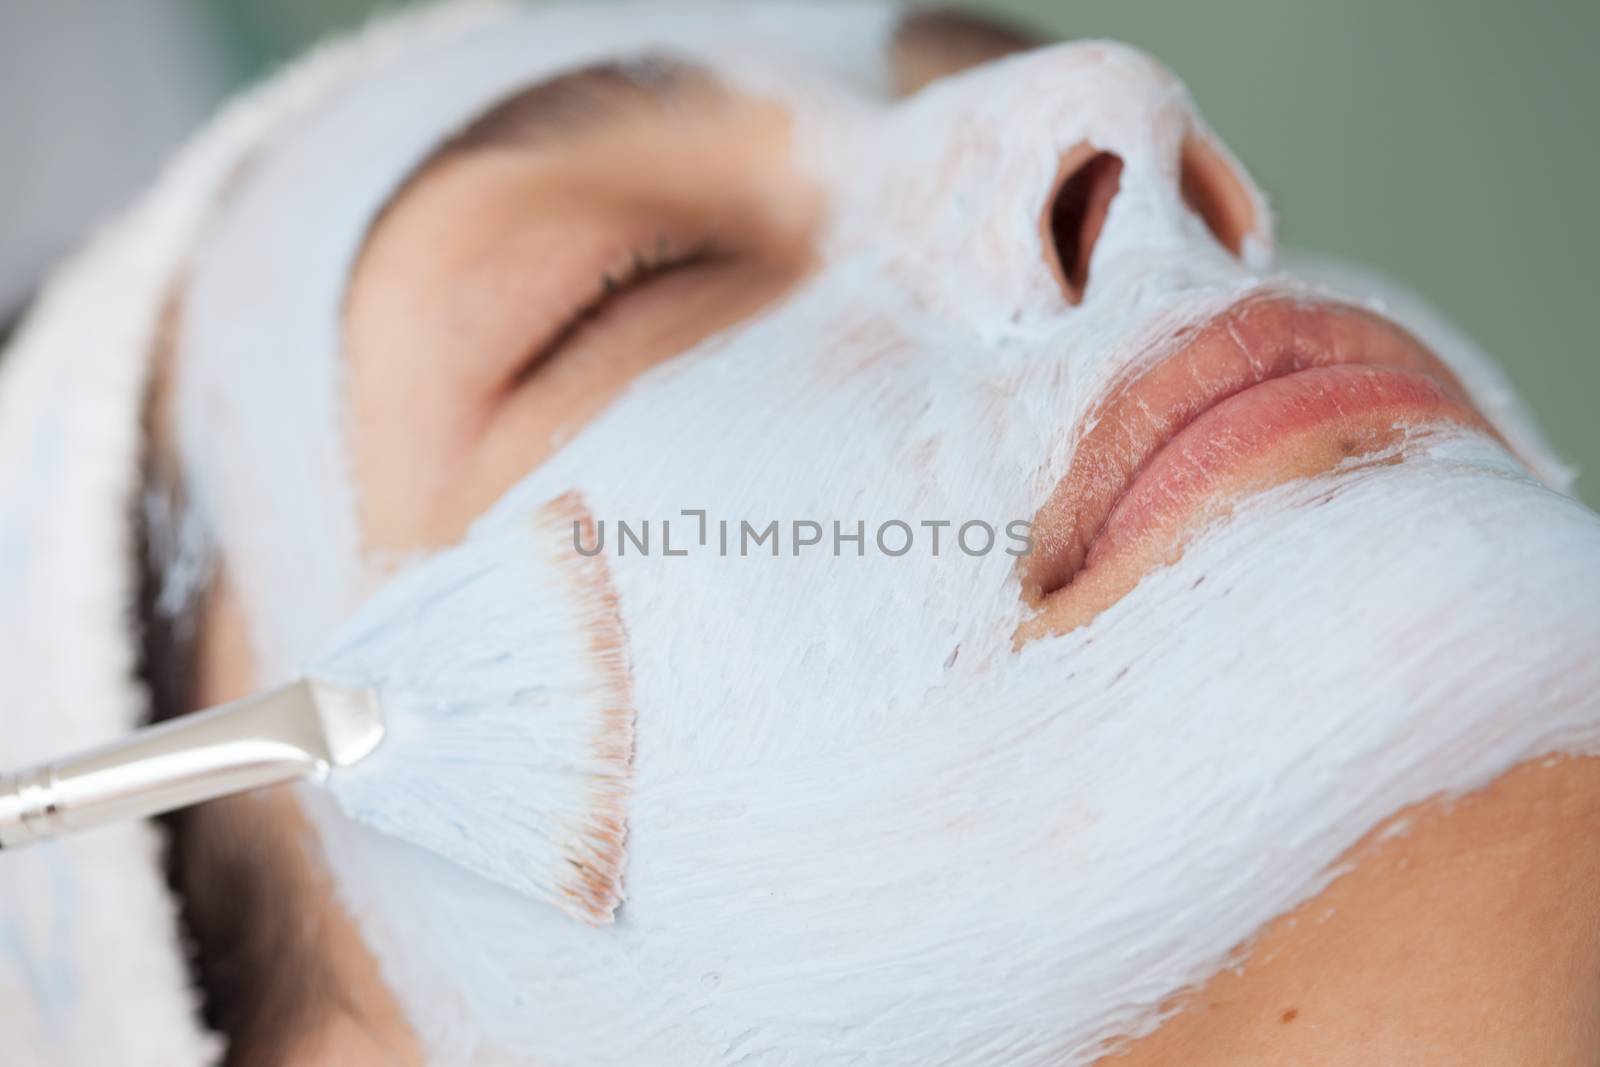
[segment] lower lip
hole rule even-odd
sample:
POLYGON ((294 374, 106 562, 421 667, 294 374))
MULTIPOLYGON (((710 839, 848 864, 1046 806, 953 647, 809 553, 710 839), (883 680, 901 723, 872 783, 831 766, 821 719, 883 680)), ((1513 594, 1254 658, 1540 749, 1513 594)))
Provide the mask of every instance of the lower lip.
POLYGON ((1040 612, 1018 630, 1019 642, 1046 633, 1060 633, 1084 624, 1124 595, 1150 570, 1176 561, 1190 532, 1227 514, 1238 499, 1293 479, 1317 475, 1365 457, 1388 456, 1411 428, 1444 423, 1488 429, 1457 392, 1422 372, 1385 366, 1341 364, 1308 369, 1265 381, 1227 398, 1199 416, 1155 453, 1106 518, 1072 581, 1040 602, 1040 612))

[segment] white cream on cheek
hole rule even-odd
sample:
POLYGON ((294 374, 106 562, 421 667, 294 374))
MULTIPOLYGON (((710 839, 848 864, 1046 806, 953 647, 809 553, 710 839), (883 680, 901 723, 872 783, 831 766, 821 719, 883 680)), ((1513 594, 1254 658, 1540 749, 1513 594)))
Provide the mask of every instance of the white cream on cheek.
MULTIPOLYGON (((1008 555, 613 558, 633 655, 639 742, 627 901, 614 927, 592 931, 319 808, 329 863, 420 1034, 442 1062, 669 1063, 1081 1063, 1103 1039, 1149 1030, 1168 996, 1214 971, 1260 924, 1316 891, 1343 850, 1380 819, 1435 792, 1469 788, 1544 750, 1594 744, 1597 622, 1580 591, 1600 587, 1600 522, 1528 478, 1491 443, 1455 434, 1421 434, 1400 466, 1357 469, 1261 495, 1089 626, 1014 654, 1009 639, 1022 610, 1008 555)), ((784 306, 651 374, 480 521, 490 528, 576 487, 601 519, 673 518, 686 507, 749 520, 1026 519, 1065 468, 1075 435, 1108 385, 1137 369, 1154 340, 1263 284, 1216 245, 1175 193, 1177 144, 1197 119, 1171 77, 1132 51, 1100 44, 1053 50, 959 78, 891 111, 821 88, 762 51, 763 31, 726 14, 629 32, 727 55, 730 75, 793 102, 801 157, 832 198, 822 269, 784 306), (1123 156, 1126 169, 1079 308, 1065 310, 1044 263, 1037 226, 1062 152, 1085 140, 1123 156)), ((314 302, 281 306, 248 343, 297 363, 295 389, 326 391, 304 450, 335 475, 296 509, 263 506, 301 493, 292 468, 243 466, 279 431, 246 382, 284 371, 242 371, 213 327, 196 378, 231 392, 245 426, 216 426, 188 408, 191 448, 217 448, 208 483, 225 549, 250 579, 247 606, 266 634, 269 671, 290 671, 340 609, 283 583, 302 529, 350 538, 351 490, 338 478, 337 359, 337 278, 388 180, 378 167, 353 178, 340 239, 303 265, 314 302)), ((469 61, 480 87, 628 48, 605 15, 515 23, 405 77, 416 95, 469 61)), ((282 225, 269 192, 215 248, 199 321, 224 324, 251 276, 236 265, 257 226, 282 225)), ((325 156, 330 181, 366 150, 330 119, 283 166, 325 156)), ((346 121, 395 110, 389 84, 343 114, 346 121)), ((402 130, 413 156, 427 145, 442 105, 402 130)), ((330 556, 341 598, 360 591, 359 562, 330 556)), ((1441 350, 1470 384, 1486 381, 1470 350, 1441 350)))

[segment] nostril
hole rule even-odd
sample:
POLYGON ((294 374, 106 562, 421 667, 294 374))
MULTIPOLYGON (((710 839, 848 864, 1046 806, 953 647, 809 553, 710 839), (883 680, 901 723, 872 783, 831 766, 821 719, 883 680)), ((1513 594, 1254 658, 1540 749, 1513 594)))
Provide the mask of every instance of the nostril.
POLYGON ((1232 166, 1214 147, 1192 134, 1185 141, 1180 156, 1180 189, 1183 200, 1204 222, 1221 244, 1236 256, 1242 255, 1245 238, 1257 225, 1253 200, 1232 166))
POLYGON ((1077 305, 1082 301, 1087 286, 1090 261, 1112 201, 1119 188, 1123 162, 1117 155, 1107 152, 1094 152, 1087 146, 1081 146, 1066 155, 1055 193, 1048 205, 1044 220, 1046 254, 1070 304, 1077 305))

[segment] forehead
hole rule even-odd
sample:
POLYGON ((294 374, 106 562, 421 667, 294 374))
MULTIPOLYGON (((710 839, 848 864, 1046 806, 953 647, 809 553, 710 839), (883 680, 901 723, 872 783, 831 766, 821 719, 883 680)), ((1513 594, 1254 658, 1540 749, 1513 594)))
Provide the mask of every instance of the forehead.
POLYGON ((588 22, 617 20, 622 5, 608 5, 544 23, 539 48, 528 52, 522 84, 461 119, 428 159, 484 148, 520 147, 584 131, 620 117, 637 117, 641 105, 669 103, 681 98, 706 100, 723 81, 737 88, 770 90, 791 104, 806 102, 805 88, 878 100, 909 95, 940 78, 1043 43, 1016 26, 952 8, 904 10, 878 5, 819 5, 752 4, 737 8, 651 7, 650 18, 611 38, 598 54, 590 46, 588 22))
MULTIPOLYGON (((712 87, 707 69, 649 55, 603 61, 538 82, 497 104, 446 141, 440 152, 525 145, 551 135, 580 130, 626 109, 620 105, 662 101, 712 87)), ((853 62, 838 68, 838 48, 826 46, 820 34, 800 37, 797 52, 813 61, 819 69, 863 89, 886 90, 896 97, 912 94, 937 79, 1037 45, 1042 42, 1019 28, 954 9, 909 10, 891 19, 886 30, 881 15, 860 24, 865 33, 853 62), (884 46, 881 55, 872 53, 876 44, 884 46)))
MULTIPOLYGON (((583 66, 558 70, 505 97, 446 137, 393 194, 380 213, 386 214, 416 180, 442 162, 486 151, 535 147, 558 148, 590 132, 679 110, 705 108, 724 96, 716 68, 722 56, 690 63, 653 49, 642 54, 620 55, 583 66)), ((841 68, 837 47, 826 47, 820 33, 812 32, 786 41, 786 47, 810 63, 807 74, 878 96, 885 92, 896 97, 912 94, 938 79, 1037 45, 1038 40, 1016 27, 954 9, 922 9, 902 12, 885 21, 881 10, 855 20, 859 47, 841 68)), ((829 30, 839 29, 827 8, 811 8, 806 21, 822 16, 829 30)), ((750 29, 758 44, 767 36, 758 21, 750 29)), ((721 38, 728 29, 719 25, 712 39, 721 38)), ((689 16, 690 28, 702 19, 689 16)))

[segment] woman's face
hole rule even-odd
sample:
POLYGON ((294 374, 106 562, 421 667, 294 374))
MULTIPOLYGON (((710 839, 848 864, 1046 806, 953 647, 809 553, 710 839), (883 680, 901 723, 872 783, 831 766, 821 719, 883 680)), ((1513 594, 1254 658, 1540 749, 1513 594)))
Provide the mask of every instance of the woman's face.
POLYGON ((612 928, 583 928, 324 811, 318 816, 339 884, 420 1032, 440 1047, 532 1050, 562 1062, 608 1062, 647 1047, 785 1049, 822 1053, 844 1028, 892 1062, 932 1062, 928 1019, 966 1019, 965 1063, 1001 1047, 1054 1058, 1125 1029, 1310 890, 1328 863, 1382 817, 1494 766, 1516 743, 1470 745, 1530 686, 1569 684, 1569 570, 1549 562, 1596 550, 1586 513, 1540 486, 1519 461, 1546 463, 1493 370, 1445 328, 1359 285, 1336 290, 1281 272, 1261 196, 1156 61, 1121 45, 1068 43, 955 70, 999 49, 990 35, 864 9, 704 15, 523 14, 439 47, 283 134, 222 212, 187 301, 180 431, 268 678, 293 671, 386 568, 575 491, 599 525, 628 636, 639 740, 625 906, 612 928), (1370 795, 1329 803, 1327 783, 1361 760, 1373 767, 1370 795), (1456 716, 1423 739, 1401 708, 1456 716), (618 522, 650 531, 650 550, 620 544, 618 522))
MULTIPOLYGON (((351 282, 345 337, 361 530, 367 550, 398 555, 453 543, 495 499, 572 439, 643 373, 738 330, 817 276, 907 247, 907 233, 884 224, 829 228, 829 221, 865 200, 886 207, 916 180, 897 168, 871 182, 856 165, 829 176, 795 157, 795 124, 818 122, 818 136, 868 140, 914 122, 889 113, 844 118, 727 87, 707 67, 641 62, 590 66, 523 91, 456 138, 398 195, 373 228, 351 282)), ((1035 223, 1007 248, 1022 290, 985 305, 948 300, 934 304, 960 323, 1007 311, 1020 328, 1023 298, 1049 286, 1032 326, 1063 342, 1061 352, 951 371, 944 388, 982 386, 1015 396, 1039 364, 1105 364, 1107 382, 1092 408, 1070 428, 1045 415, 1035 467, 1072 441, 1072 462, 1054 490, 995 526, 1032 527, 1018 578, 1030 613, 1018 637, 1060 632, 1090 621, 1155 567, 1175 561, 1188 535, 1248 494, 1380 454, 1390 461, 1409 431, 1437 424, 1491 431, 1450 369, 1403 329, 1382 317, 1270 285, 1256 290, 1234 259, 1266 237, 1260 197, 1187 112, 1154 101, 1124 131, 1158 174, 1128 173, 1166 201, 1171 242, 1178 258, 1203 262, 1238 301, 1194 318, 1189 338, 1172 328, 1140 338, 1140 318, 1113 305, 1097 270, 1094 303, 1086 305, 1097 250, 1150 221, 1121 211, 1124 157, 1089 137, 1067 148, 1046 182, 1008 191, 981 172, 959 196, 994 198, 986 213, 1035 223), (1073 338, 1099 325, 1128 350, 1117 358, 1073 338)), ((1170 77, 1140 57, 1082 48, 1055 63, 1067 72, 1121 65, 1134 90, 1159 98, 1170 77)), ((861 340, 821 336, 796 371, 863 378, 861 340)), ((911 347, 890 328, 898 310, 856 301, 843 309, 891 350, 911 347)), ((991 269, 952 258, 896 268, 908 286, 991 269)), ((940 168, 972 154, 999 167, 993 144, 942 147, 940 168)), ((988 537, 953 520, 945 539, 958 549, 988 537)), ((832 431, 796 418, 796 432, 824 447, 832 431)), ((971 74, 973 96, 1016 78, 971 74)), ((1141 284, 1154 284, 1149 258, 1135 268, 1141 284)), ((905 513, 932 546, 936 529, 905 513)), ((1036 473, 1026 468, 995 473, 1016 482, 1036 473)), ((744 404, 744 397, 722 393, 706 403, 744 404)), ((919 375, 888 375, 903 390, 919 375)), ((818 158, 850 159, 838 146, 818 158)))

